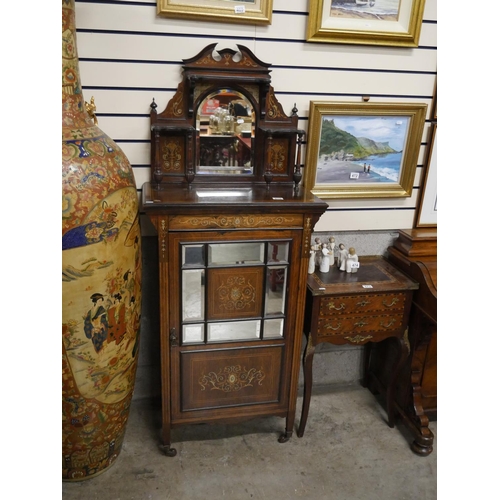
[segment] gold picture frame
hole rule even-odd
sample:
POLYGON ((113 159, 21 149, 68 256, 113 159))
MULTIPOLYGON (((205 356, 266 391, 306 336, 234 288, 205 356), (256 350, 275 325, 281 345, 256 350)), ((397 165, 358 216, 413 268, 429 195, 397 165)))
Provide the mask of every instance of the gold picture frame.
POLYGON ((272 0, 157 0, 157 14, 161 16, 176 18, 189 19, 201 21, 212 21, 238 23, 253 24, 271 24, 272 16, 272 0))
POLYGON ((306 39, 310 42, 323 42, 352 44, 379 45, 406 47, 417 47, 419 40, 425 4, 425 0, 388 0, 381 5, 377 5, 377 0, 309 0, 309 13, 306 39))
POLYGON ((323 199, 350 198, 376 198, 411 197, 427 109, 427 104, 399 103, 356 103, 317 101, 310 102, 304 187, 323 199))
POLYGON ((422 188, 415 225, 416 228, 429 227, 437 227, 437 123, 432 123, 430 135, 430 144, 426 163, 425 178, 422 188))

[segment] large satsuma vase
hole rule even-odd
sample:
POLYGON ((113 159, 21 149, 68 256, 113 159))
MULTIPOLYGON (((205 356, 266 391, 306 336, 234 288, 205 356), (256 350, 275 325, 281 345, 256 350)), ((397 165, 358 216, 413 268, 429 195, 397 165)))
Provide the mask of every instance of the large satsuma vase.
POLYGON ((134 386, 138 354, 141 301, 141 245, 138 218, 138 202, 134 177, 130 163, 116 143, 96 126, 92 106, 86 107, 81 88, 76 41, 74 0, 62 0, 62 281, 62 480, 81 480, 95 476, 111 466, 119 454, 124 437, 134 386))

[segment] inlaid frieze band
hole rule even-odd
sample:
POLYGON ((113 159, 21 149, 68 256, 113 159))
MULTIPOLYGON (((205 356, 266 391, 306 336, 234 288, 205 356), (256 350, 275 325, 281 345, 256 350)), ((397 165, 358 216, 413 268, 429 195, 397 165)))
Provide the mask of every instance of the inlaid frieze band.
POLYGON ((227 216, 195 216, 191 217, 181 216, 173 216, 170 220, 170 229, 185 229, 189 228, 198 229, 225 228, 231 228, 240 229, 269 227, 273 228, 280 227, 300 227, 302 222, 301 215, 290 215, 268 216, 249 215, 227 216))

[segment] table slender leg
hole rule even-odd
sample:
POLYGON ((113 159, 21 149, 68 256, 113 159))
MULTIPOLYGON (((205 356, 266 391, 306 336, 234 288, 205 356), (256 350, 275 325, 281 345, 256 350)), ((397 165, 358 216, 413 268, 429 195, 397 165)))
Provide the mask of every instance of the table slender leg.
POLYGON ((393 428, 395 424, 395 385, 396 385, 399 373, 405 361, 409 354, 409 348, 407 334, 407 330, 403 337, 395 340, 397 341, 399 349, 399 357, 395 364, 393 372, 388 387, 386 397, 386 401, 388 417, 388 423, 389 427, 393 428))
POLYGON ((364 388, 368 387, 368 378, 370 358, 372 349, 372 342, 369 342, 364 345, 363 352, 363 375, 361 384, 364 388))
POLYGON ((312 381, 313 375, 312 370, 315 347, 312 342, 312 334, 309 332, 307 345, 304 352, 303 361, 304 383, 304 390, 302 408, 300 423, 297 433, 298 438, 303 436, 308 416, 311 395, 312 387, 312 381))

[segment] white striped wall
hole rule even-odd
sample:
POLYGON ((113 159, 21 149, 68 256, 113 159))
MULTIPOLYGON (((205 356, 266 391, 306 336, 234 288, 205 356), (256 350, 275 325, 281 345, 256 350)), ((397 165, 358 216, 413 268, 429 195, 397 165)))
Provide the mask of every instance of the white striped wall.
POLYGON ((407 102, 428 104, 428 114, 422 139, 413 192, 411 198, 354 200, 328 200, 329 208, 316 225, 315 231, 386 230, 412 227, 423 181, 437 68, 437 0, 426 0, 419 48, 402 48, 305 42, 308 6, 308 0, 274 0, 272 24, 268 26, 193 21, 162 18, 156 15, 156 2, 151 0, 121 1, 100 0, 82 1, 76 0, 77 41, 83 90, 87 101, 94 95, 100 127, 120 145, 132 164, 138 189, 150 179, 149 160, 149 106, 154 96, 161 112, 172 96, 181 78, 181 60, 192 57, 208 44, 219 41, 219 48, 232 47, 241 44, 252 50, 259 59, 272 64, 272 84, 285 112, 290 113, 295 103, 298 109, 300 127, 307 130, 310 100, 361 102, 363 96, 370 96, 370 102, 407 102))

